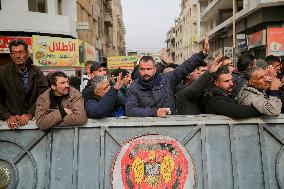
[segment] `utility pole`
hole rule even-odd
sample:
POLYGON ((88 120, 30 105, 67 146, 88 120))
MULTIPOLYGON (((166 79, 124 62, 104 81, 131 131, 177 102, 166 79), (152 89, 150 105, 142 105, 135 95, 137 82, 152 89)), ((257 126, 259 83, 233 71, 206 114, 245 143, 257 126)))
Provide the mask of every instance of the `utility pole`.
POLYGON ((233 18, 232 16, 233 22, 233 33, 232 31, 233 35, 233 60, 235 67, 236 65, 236 60, 235 56, 236 48, 236 4, 237 0, 232 0, 233 2, 233 18))

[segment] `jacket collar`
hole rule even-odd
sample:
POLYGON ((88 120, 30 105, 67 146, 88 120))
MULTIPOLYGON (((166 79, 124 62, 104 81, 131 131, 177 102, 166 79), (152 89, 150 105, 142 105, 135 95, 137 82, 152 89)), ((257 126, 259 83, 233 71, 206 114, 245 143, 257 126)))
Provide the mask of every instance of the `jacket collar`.
POLYGON ((161 78, 162 78, 160 73, 156 73, 154 77, 151 81, 146 82, 142 80, 141 76, 138 76, 138 77, 137 81, 139 85, 142 90, 152 90, 157 87, 160 86, 161 78))
POLYGON ((204 95, 205 96, 222 96, 229 97, 232 95, 228 93, 222 89, 215 86, 216 85, 210 84, 208 88, 205 90, 204 95))
MULTIPOLYGON (((50 101, 50 108, 54 109, 59 107, 58 106, 56 99, 57 96, 54 94, 54 90, 50 89, 49 97, 50 101)), ((68 95, 66 95, 62 96, 62 101, 63 101, 69 97, 70 95, 70 91, 68 95)), ((60 98, 59 96, 58 98, 60 98)))

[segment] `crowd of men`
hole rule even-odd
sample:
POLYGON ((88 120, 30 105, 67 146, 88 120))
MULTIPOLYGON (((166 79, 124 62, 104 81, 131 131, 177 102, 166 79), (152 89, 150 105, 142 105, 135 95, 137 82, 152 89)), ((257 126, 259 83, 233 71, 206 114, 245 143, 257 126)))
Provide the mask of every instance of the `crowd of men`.
POLYGON ((9 45, 12 62, 0 67, 0 120, 6 121, 9 128, 14 129, 18 126, 23 126, 34 118, 39 129, 46 130, 56 126, 65 126, 80 125, 87 122, 87 118, 98 119, 106 117, 118 117, 122 116, 137 117, 165 117, 170 114, 195 115, 204 113, 222 115, 238 119, 261 116, 279 116, 283 111, 284 91, 282 87, 284 80, 280 58, 272 55, 267 56, 265 60, 257 60, 251 55, 243 55, 239 57, 235 68, 231 58, 217 55, 210 64, 205 61, 209 51, 208 35, 206 36, 204 45, 201 52, 194 54, 180 65, 172 64, 165 51, 163 54, 162 63, 156 63, 152 56, 142 56, 131 75, 127 70, 117 69, 108 76, 106 64, 94 61, 85 62, 85 69, 86 73, 79 82, 74 78, 68 78, 65 73, 58 71, 51 72, 46 76, 29 60, 28 45, 24 40, 14 40, 9 45))

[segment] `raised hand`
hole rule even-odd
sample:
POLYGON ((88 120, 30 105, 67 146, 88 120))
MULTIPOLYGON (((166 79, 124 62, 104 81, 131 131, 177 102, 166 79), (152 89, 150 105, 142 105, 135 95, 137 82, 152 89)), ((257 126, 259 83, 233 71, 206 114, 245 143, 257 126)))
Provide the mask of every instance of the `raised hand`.
POLYGON ((122 73, 119 73, 118 77, 117 75, 117 80, 114 86, 114 89, 118 91, 119 89, 120 91, 121 86, 122 88, 123 82, 122 77, 122 73))
POLYGON ((168 49, 162 49, 162 60, 168 64, 171 62, 171 59, 169 54, 167 50, 168 49))
POLYGON ((207 32, 205 35, 205 40, 203 48, 203 52, 204 54, 208 54, 209 52, 209 37, 207 32))
POLYGON ((127 87, 128 87, 131 82, 132 82, 131 75, 132 74, 128 74, 122 79, 123 81, 123 85, 127 87))
POLYGON ((209 68, 209 70, 208 70, 210 74, 214 73, 218 70, 221 65, 222 67, 222 62, 220 60, 222 56, 220 55, 219 55, 215 57, 214 61, 209 68))

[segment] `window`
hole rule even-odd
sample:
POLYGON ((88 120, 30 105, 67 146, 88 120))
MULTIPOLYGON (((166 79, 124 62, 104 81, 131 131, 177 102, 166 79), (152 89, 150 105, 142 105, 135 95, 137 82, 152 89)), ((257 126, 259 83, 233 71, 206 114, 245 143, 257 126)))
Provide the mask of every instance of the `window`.
POLYGON ((30 0, 28 1, 29 11, 36 12, 47 13, 47 9, 46 2, 47 4, 46 0, 30 0))
POLYGON ((63 15, 62 6, 62 0, 58 0, 57 7, 57 14, 59 15, 63 15))

